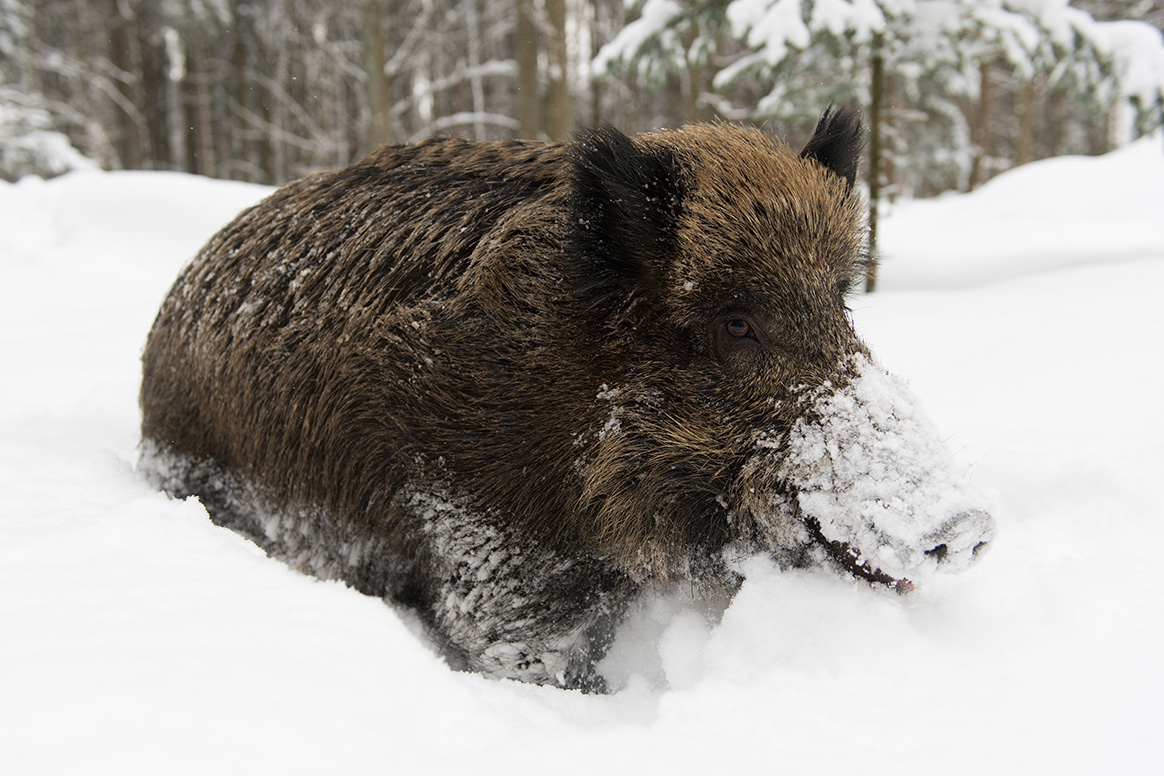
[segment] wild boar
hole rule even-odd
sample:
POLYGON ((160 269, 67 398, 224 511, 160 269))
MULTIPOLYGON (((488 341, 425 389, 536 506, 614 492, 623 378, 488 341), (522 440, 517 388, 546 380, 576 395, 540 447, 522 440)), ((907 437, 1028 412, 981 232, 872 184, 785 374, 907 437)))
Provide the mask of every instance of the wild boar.
POLYGON ((902 591, 933 567, 962 568, 993 536, 995 523, 952 469, 949 455, 906 387, 879 367, 853 329, 845 296, 861 272, 867 243, 863 201, 854 184, 863 133, 854 110, 828 110, 800 154, 758 131, 720 122, 630 137, 610 127, 581 134, 572 143, 472 142, 448 138, 380 149, 350 167, 292 182, 240 216, 214 237, 180 276, 158 314, 143 355, 141 466, 168 493, 199 496, 215 521, 239 531, 291 566, 416 610, 441 652, 457 668, 590 691, 606 688, 595 666, 634 595, 678 580, 700 591, 729 591, 740 583, 732 558, 766 552, 786 566, 826 564, 902 591))

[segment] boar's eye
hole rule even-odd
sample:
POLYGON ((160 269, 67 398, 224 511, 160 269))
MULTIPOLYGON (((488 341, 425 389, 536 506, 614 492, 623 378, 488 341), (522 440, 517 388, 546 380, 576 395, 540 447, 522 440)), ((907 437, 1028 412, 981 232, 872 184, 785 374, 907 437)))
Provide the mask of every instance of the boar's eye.
POLYGON ((750 324, 747 320, 740 318, 734 318, 727 321, 725 325, 727 333, 731 336, 737 338, 749 338, 756 339, 756 336, 750 324))
POLYGON ((755 354, 764 348, 765 339, 761 330, 748 318, 733 315, 718 320, 710 330, 712 348, 717 357, 742 364, 739 358, 750 358, 749 354, 755 354))

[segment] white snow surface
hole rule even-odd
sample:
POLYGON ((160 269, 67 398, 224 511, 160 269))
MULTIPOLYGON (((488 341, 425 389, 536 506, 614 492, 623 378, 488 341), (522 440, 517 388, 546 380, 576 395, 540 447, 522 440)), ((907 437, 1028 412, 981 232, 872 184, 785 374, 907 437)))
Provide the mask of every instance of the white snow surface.
POLYGON ((609 662, 626 679, 623 691, 603 698, 450 671, 418 637, 413 621, 378 600, 295 573, 209 520, 198 501, 170 501, 135 475, 140 352, 157 307, 180 268, 207 237, 267 189, 173 174, 87 172, 0 186, 0 770, 10 774, 357 772, 587 773, 1136 774, 1164 773, 1164 705, 1164 440, 1164 306, 1164 145, 1158 135, 1103 158, 1048 160, 1007 173, 973 194, 898 204, 882 227, 882 291, 853 299, 857 327, 885 367, 908 379, 974 487, 990 496, 999 530, 991 550, 966 573, 936 576, 905 596, 822 570, 782 572, 761 558, 746 562, 747 581, 726 610, 677 595, 652 599, 637 610, 609 662))

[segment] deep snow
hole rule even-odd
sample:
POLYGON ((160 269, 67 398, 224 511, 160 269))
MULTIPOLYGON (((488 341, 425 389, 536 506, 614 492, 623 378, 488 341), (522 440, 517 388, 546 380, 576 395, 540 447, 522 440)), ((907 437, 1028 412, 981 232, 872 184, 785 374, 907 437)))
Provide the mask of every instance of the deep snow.
POLYGON ((639 610, 606 667, 628 684, 616 696, 594 697, 452 672, 421 643, 408 619, 376 600, 292 572, 240 538, 211 524, 197 501, 169 502, 135 475, 139 352, 158 305, 181 266, 211 233, 268 190, 171 173, 83 173, 0 186, 0 767, 5 773, 156 773, 362 771, 621 773, 1164 773, 1163 728, 1164 432, 1164 309, 1164 159, 1159 136, 1100 159, 1067 158, 1036 163, 1004 175, 974 194, 899 204, 882 227, 882 292, 853 299, 858 328, 885 365, 910 381, 970 479, 993 500, 1000 534, 983 560, 964 574, 939 576, 906 597, 820 571, 781 573, 762 560, 749 561, 748 581, 717 623, 714 606, 671 595, 639 610))

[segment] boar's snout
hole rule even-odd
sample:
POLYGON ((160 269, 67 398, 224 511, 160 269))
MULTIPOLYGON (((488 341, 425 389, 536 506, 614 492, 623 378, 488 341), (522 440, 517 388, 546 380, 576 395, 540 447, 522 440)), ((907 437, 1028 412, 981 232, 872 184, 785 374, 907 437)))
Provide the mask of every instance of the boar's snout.
POLYGON ((934 571, 958 571, 966 568, 995 536, 996 523, 956 465, 939 434, 907 386, 862 354, 842 365, 837 378, 800 396, 800 418, 793 426, 779 454, 776 472, 785 492, 792 495, 792 509, 814 543, 823 547, 836 563, 854 575, 906 590, 913 588, 911 580, 934 571))
POLYGON ((994 537, 995 523, 992 517, 984 510, 969 510, 958 514, 929 535, 923 540, 924 556, 936 562, 940 569, 961 570, 974 561, 994 537))

